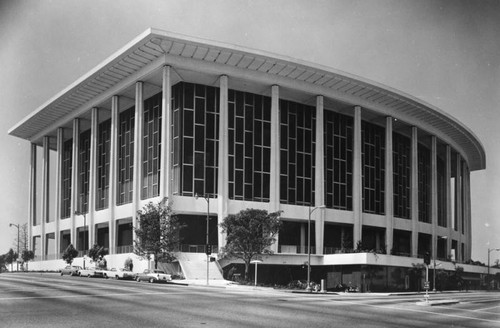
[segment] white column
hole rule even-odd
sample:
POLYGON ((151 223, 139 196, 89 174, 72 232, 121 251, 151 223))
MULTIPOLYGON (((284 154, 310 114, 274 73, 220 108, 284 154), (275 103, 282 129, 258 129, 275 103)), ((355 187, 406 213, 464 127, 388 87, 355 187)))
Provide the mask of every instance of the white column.
POLYGON ((96 190, 97 154, 98 123, 99 119, 98 108, 95 107, 91 109, 91 126, 90 149, 89 186, 88 211, 89 237, 89 247, 92 247, 96 242, 96 234, 94 221, 95 209, 96 190))
POLYGON ((218 196, 217 200, 218 214, 218 244, 219 248, 226 245, 225 235, 220 227, 221 224, 228 213, 228 199, 229 195, 228 190, 229 173, 228 172, 229 168, 228 161, 228 121, 228 77, 224 75, 221 76, 219 81, 220 85, 219 118, 219 141, 218 148, 219 146, 218 163, 218 188, 217 192, 218 196))
POLYGON ((49 180, 50 150, 49 137, 44 135, 43 140, 43 156, 42 163, 43 167, 42 186, 42 222, 41 237, 42 259, 45 260, 47 253, 48 252, 46 242, 47 244, 46 231, 46 225, 49 220, 49 180))
POLYGON ((79 201, 78 192, 78 188, 79 184, 78 181, 79 167, 78 163, 80 131, 80 121, 78 117, 73 120, 73 135, 72 158, 72 166, 71 189, 71 211, 70 215, 71 225, 71 242, 76 249, 78 247, 77 242, 78 237, 76 233, 75 212, 79 209, 78 206, 79 201))
POLYGON ((471 220, 472 220, 471 213, 471 194, 470 171, 467 165, 465 172, 466 190, 465 188, 466 196, 466 239, 466 259, 471 259, 471 253, 472 249, 471 248, 472 238, 471 229, 472 225, 471 220))
MULTIPOLYGON (((325 176, 324 169, 324 100, 323 96, 316 96, 316 125, 315 148, 315 195, 314 206, 320 206, 325 205, 324 186, 325 176)), ((315 234, 316 254, 324 254, 324 226, 325 210, 316 210, 313 214, 315 222, 315 234)))
POLYGON ((437 258, 437 232, 438 210, 437 173, 437 141, 436 136, 432 136, 431 139, 431 214, 432 236, 432 257, 433 259, 437 258))
MULTIPOLYGON (((133 218, 133 227, 137 227, 137 212, 140 208, 140 204, 142 185, 142 161, 143 127, 143 82, 141 81, 136 82, 135 107, 135 114, 134 137, 134 157, 133 161, 134 165, 133 170, 133 182, 134 186, 133 195, 133 200, 132 202, 134 211, 133 218)), ((135 230, 133 230, 133 240, 137 239, 136 238, 135 230)))
POLYGON ((270 212, 278 211, 280 208, 280 131, 279 108, 279 85, 273 85, 271 92, 271 156, 270 179, 270 212))
POLYGON ((414 125, 412 128, 411 149, 411 209, 412 231, 412 256, 417 258, 418 252, 418 223, 419 219, 418 184, 418 130, 414 125))
POLYGON ((447 250, 446 257, 450 256, 450 252, 452 244, 452 237, 453 227, 452 221, 453 219, 452 214, 451 183, 451 170, 452 166, 451 161, 451 149, 450 145, 446 145, 446 159, 445 157, 446 166, 446 219, 448 230, 448 237, 446 241, 447 246, 447 250))
POLYGON ((167 65, 163 67, 162 76, 162 109, 161 132, 161 149, 160 172, 160 195, 163 199, 166 198, 170 200, 172 195, 171 192, 171 169, 172 165, 171 160, 171 139, 172 135, 171 120, 171 76, 170 78, 171 67, 167 65))
POLYGON ((117 191, 117 148, 119 120, 119 96, 112 96, 111 117, 110 146, 110 161, 109 184, 109 203, 108 203, 110 215, 109 220, 109 245, 111 254, 116 254, 116 233, 115 214, 117 191))
POLYGON ((354 110, 353 155, 353 186, 352 190, 353 194, 352 196, 353 212, 354 225, 353 236, 353 248, 356 248, 357 243, 362 240, 362 229, 363 223, 362 218, 363 212, 362 191, 362 153, 361 146, 362 148, 361 131, 361 106, 355 106, 354 110))
POLYGON ((30 249, 34 250, 35 245, 33 243, 32 227, 36 224, 36 184, 37 177, 36 179, 37 171, 37 147, 35 143, 31 143, 30 156, 30 167, 29 200, 29 241, 30 249))
POLYGON ((385 191, 384 195, 386 227, 386 246, 387 254, 391 254, 391 251, 393 247, 393 225, 394 227, 393 202, 394 197, 393 188, 393 117, 386 117, 385 146, 385 191))
POLYGON ((463 183, 462 179, 461 160, 461 155, 457 152, 456 163, 456 179, 455 185, 456 191, 455 196, 456 194, 456 208, 455 213, 457 220, 457 229, 459 238, 458 239, 458 243, 456 251, 456 259, 459 261, 463 261, 462 246, 461 248, 462 240, 462 214, 463 216, 462 207, 462 187, 463 183))
POLYGON ((55 190, 55 249, 56 259, 61 258, 59 257, 60 249, 60 231, 61 209, 62 181, 62 169, 63 149, 63 145, 64 129, 61 127, 57 129, 57 156, 55 176, 56 183, 55 190))

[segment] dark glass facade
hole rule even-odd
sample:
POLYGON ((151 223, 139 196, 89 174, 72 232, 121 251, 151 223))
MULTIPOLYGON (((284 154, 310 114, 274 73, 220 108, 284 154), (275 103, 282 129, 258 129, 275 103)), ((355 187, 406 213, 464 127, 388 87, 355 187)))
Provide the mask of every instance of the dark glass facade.
POLYGON ((86 213, 88 212, 89 191, 90 173, 90 146, 91 130, 84 131, 80 134, 79 143, 78 166, 78 204, 77 208, 79 212, 86 213))
POLYGON ((280 142, 280 202, 286 204, 302 205, 311 206, 314 202, 314 193, 315 185, 314 181, 315 161, 315 123, 316 111, 314 107, 308 106, 285 100, 280 100, 280 131, 281 135, 280 142))
POLYGON ((384 198, 385 190, 385 129, 367 122, 363 121, 361 134, 362 144, 362 160, 363 202, 363 211, 369 213, 380 214, 384 214, 385 210, 384 206, 385 202, 384 198))
POLYGON ((228 135, 229 195, 229 199, 265 202, 269 202, 270 166, 270 159, 271 143, 270 139, 271 123, 271 98, 258 95, 229 89, 228 98, 228 135))
POLYGON ((411 139, 404 136, 393 132, 393 216, 406 219, 411 219, 411 139))
POLYGON ((135 112, 135 106, 120 113, 119 117, 118 136, 118 174, 117 197, 117 205, 120 205, 132 202, 133 192, 133 178, 134 180, 133 172, 134 150, 134 124, 135 120, 134 116, 135 112))
POLYGON ((71 195, 72 173, 72 158, 73 140, 69 139, 63 143, 62 157, 61 180, 61 218, 69 218, 71 215, 71 195))
POLYGON ((159 195, 160 162, 161 146, 161 127, 162 97, 162 93, 160 93, 144 101, 143 124, 142 175, 142 180, 141 199, 153 198, 159 195))
POLYGON ((188 196, 201 195, 213 195, 217 193, 218 144, 219 126, 219 88, 182 82, 173 86, 172 94, 173 110, 173 152, 174 192, 180 195, 188 196))
POLYGON ((446 181, 446 166, 445 161, 438 157, 437 158, 437 213, 438 225, 442 227, 447 227, 447 218, 446 197, 446 190, 447 186, 446 181))
POLYGON ((324 136, 325 158, 324 162, 325 172, 325 205, 329 208, 333 208, 345 210, 352 210, 352 172, 353 150, 353 121, 352 117, 339 114, 325 109, 324 116, 324 136))
POLYGON ((107 120, 98 125, 97 152, 97 165, 96 188, 96 210, 101 210, 109 207, 109 193, 110 161, 110 142, 111 124, 111 120, 107 120))
POLYGON ((419 207, 418 213, 419 221, 428 223, 432 223, 431 208, 431 161, 430 150, 421 144, 419 144, 418 147, 418 201, 419 207))

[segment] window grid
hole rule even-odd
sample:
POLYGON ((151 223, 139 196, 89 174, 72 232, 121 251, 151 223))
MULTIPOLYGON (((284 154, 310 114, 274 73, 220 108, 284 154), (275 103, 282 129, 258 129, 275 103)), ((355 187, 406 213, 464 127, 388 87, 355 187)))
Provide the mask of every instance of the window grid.
POLYGON ((271 98, 258 95, 229 89, 228 100, 228 133, 229 181, 229 199, 269 202, 270 168, 270 154, 271 150, 270 141, 271 117, 271 98))
POLYGON ((352 166, 353 118, 326 110, 324 114, 324 125, 325 155, 324 159, 325 163, 325 204, 328 208, 332 208, 346 210, 352 210, 352 166))
POLYGON ((438 204, 437 202, 438 216, 438 225, 442 227, 447 227, 446 208, 446 168, 445 161, 438 157, 437 160, 437 198, 438 204))
POLYGON ((419 143, 418 148, 418 189, 419 215, 419 221, 428 223, 432 223, 431 210, 431 175, 430 150, 419 143))
POLYGON ((192 196, 196 193, 202 195, 212 195, 217 194, 218 165, 219 97, 219 88, 182 82, 173 86, 173 106, 174 110, 173 127, 173 139, 174 191, 184 196, 192 196))
POLYGON ((86 131, 81 133, 80 136, 79 144, 78 167, 79 171, 78 176, 78 204, 77 208, 79 212, 86 213, 88 212, 89 181, 90 181, 89 175, 90 173, 90 140, 91 134, 90 129, 86 131))
POLYGON ((143 125, 144 123, 143 130, 142 179, 142 186, 141 199, 146 199, 155 197, 159 195, 160 162, 161 146, 161 116, 162 92, 144 101, 143 125))
POLYGON ((314 107, 280 99, 280 131, 281 135, 280 142, 280 202, 287 204, 293 204, 310 206, 314 204, 315 174, 315 119, 316 111, 314 107))
POLYGON ((111 120, 107 120, 98 125, 97 155, 97 159, 96 196, 96 210, 101 210, 109 207, 109 186, 110 164, 110 142, 111 124, 111 120))
POLYGON ((62 173, 61 182, 62 182, 61 189, 61 218, 69 218, 71 215, 71 195, 72 173, 72 158, 73 140, 71 139, 64 142, 63 146, 62 157, 62 168, 61 175, 62 173))
POLYGON ((119 117, 118 138, 118 176, 117 205, 120 205, 132 202, 133 192, 133 182, 134 140, 134 124, 135 120, 134 115, 135 111, 135 107, 132 107, 127 110, 120 113, 119 117))
POLYGON ((363 211, 368 213, 381 214, 385 214, 385 201, 384 197, 385 191, 385 129, 364 121, 362 123, 362 154, 363 172, 362 176, 363 186, 363 211))
POLYGON ((397 133, 393 133, 393 202, 394 202, 393 206, 394 216, 405 219, 410 219, 411 217, 411 158, 411 143, 410 139, 397 133))

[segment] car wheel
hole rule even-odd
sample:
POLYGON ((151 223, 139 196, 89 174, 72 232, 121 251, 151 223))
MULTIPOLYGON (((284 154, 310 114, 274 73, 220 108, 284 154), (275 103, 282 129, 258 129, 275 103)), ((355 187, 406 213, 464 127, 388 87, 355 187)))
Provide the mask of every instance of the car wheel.
POLYGON ((155 279, 154 278, 150 278, 149 281, 151 283, 153 283, 155 279))

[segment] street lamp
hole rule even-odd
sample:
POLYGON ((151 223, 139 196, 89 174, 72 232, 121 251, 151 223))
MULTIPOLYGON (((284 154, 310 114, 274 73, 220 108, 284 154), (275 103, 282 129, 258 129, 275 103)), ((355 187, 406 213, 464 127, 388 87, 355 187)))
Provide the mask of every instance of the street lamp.
MULTIPOLYGON (((206 284, 208 287, 209 283, 209 257, 211 253, 211 248, 209 245, 209 217, 210 199, 208 195, 202 197, 207 201, 207 206, 206 227, 206 242, 205 249, 207 257, 207 273, 206 284)), ((195 195, 195 199, 198 200, 199 196, 196 192, 195 195)))
MULTIPOLYGON (((14 224, 10 223, 9 226, 10 227, 15 226, 17 229, 18 234, 17 241, 17 258, 19 258, 19 228, 20 228, 19 224, 14 224)), ((17 271, 19 271, 19 262, 16 258, 16 261, 17 271)))
MULTIPOLYGON (((433 291, 435 294, 436 290, 436 264, 437 250, 436 252, 436 256, 434 256, 433 263, 433 291)), ((437 236, 437 241, 436 245, 437 249, 438 247, 437 243, 438 245, 439 239, 441 239, 445 240, 449 237, 445 236, 437 236)))
POLYGON ((487 272, 488 284, 488 288, 489 290, 489 286, 490 282, 489 280, 490 272, 490 253, 493 251, 500 251, 500 248, 492 249, 488 248, 488 263, 487 272))
POLYGON ((262 263, 263 261, 258 259, 257 260, 253 260, 249 263, 255 264, 254 286, 257 286, 257 271, 258 273, 257 269, 258 263, 262 263))
POLYGON ((325 205, 321 205, 313 208, 312 210, 310 206, 309 205, 308 225, 308 256, 307 275, 307 285, 306 290, 310 292, 311 291, 310 282, 310 275, 311 267, 310 269, 311 255, 310 243, 311 237, 310 231, 311 227, 310 228, 311 220, 311 214, 317 209, 323 209, 327 207, 325 205))
MULTIPOLYGON (((83 215, 84 219, 84 250, 83 250, 85 254, 86 243, 87 228, 86 223, 86 213, 84 212, 79 211, 75 211, 74 214, 77 215, 83 215)), ((85 255, 84 253, 83 256, 83 269, 85 269, 85 255)))

